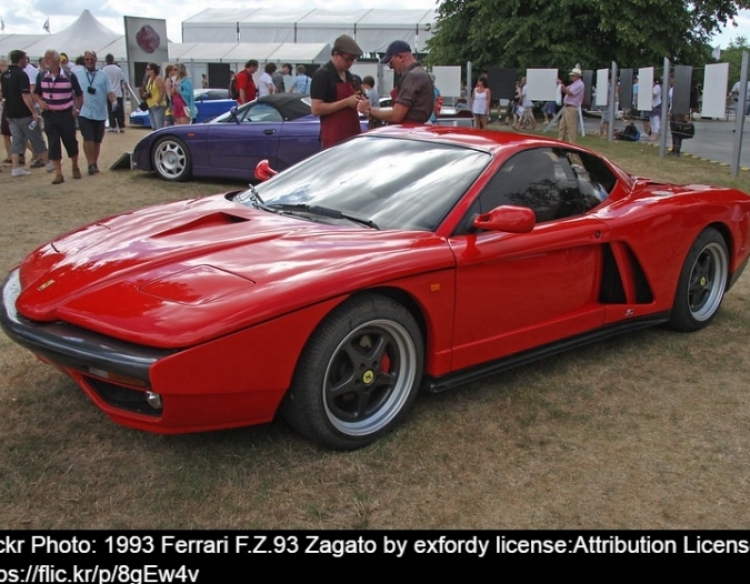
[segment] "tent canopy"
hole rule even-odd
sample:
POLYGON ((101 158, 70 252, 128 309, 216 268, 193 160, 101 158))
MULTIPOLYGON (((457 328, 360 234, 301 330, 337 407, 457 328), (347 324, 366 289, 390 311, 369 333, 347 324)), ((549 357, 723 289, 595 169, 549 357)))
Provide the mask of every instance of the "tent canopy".
POLYGON ((326 43, 227 43, 194 42, 190 43, 169 43, 169 58, 174 61, 189 62, 236 63, 244 65, 246 61, 252 58, 262 63, 270 61, 278 62, 285 61, 296 64, 319 63, 325 63, 330 57, 330 46, 326 43))
POLYGON ((331 43, 342 34, 352 35, 366 53, 384 52, 390 42, 397 39, 404 40, 410 44, 415 51, 423 51, 426 42, 432 35, 429 29, 436 22, 435 10, 413 9, 402 10, 378 9, 324 10, 320 9, 280 10, 259 9, 242 11, 238 10, 207 9, 182 23, 183 42, 214 42, 232 40, 243 42, 268 42, 331 43))
POLYGON ((122 61, 126 59, 125 45, 122 34, 116 33, 102 24, 93 16, 89 10, 84 10, 78 19, 69 26, 58 33, 38 35, 38 40, 24 49, 31 58, 37 59, 42 57, 47 50, 52 49, 66 53, 71 60, 89 50, 95 51, 102 62, 106 53, 112 53, 117 61, 122 61), (117 44, 117 40, 122 40, 122 44, 117 44))
MULTIPOLYGON (((183 22, 183 43, 169 43, 169 59, 197 63, 232 63, 242 64, 252 57, 262 63, 267 61, 288 62, 294 64, 325 63, 330 57, 330 46, 338 35, 347 34, 353 36, 366 53, 384 52, 388 44, 395 39, 406 40, 416 52, 424 48, 424 41, 432 34, 426 29, 435 19, 435 12, 431 10, 358 9, 339 11, 312 9, 284 9, 274 10, 254 9, 207 9, 183 22)), ((6 55, 13 49, 23 49, 34 60, 40 59, 49 48, 67 53, 72 60, 87 50, 95 50, 101 61, 110 52, 126 71, 127 57, 125 38, 100 23, 89 10, 84 10, 78 19, 64 30, 54 34, 0 34, 0 54, 6 55)))

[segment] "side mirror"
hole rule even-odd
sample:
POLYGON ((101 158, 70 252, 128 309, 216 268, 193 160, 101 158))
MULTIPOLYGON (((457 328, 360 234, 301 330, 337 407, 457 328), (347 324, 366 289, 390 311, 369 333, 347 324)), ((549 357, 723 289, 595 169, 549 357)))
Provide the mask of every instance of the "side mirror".
POLYGON ((476 217, 473 222, 473 226, 478 229, 514 233, 527 233, 533 230, 536 223, 536 217, 534 212, 531 208, 517 206, 505 205, 491 210, 490 212, 482 214, 476 217))
POLYGON ((279 173, 271 168, 268 160, 264 159, 259 162, 256 166, 254 172, 254 177, 258 180, 262 182, 267 180, 279 173))

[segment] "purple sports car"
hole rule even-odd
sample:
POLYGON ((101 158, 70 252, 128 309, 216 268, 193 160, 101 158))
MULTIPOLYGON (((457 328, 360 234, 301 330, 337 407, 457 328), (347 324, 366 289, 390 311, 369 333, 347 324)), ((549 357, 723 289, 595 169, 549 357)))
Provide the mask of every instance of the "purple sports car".
MULTIPOLYGON (((311 114, 309 97, 301 94, 276 94, 263 97, 221 115, 207 123, 166 127, 151 133, 137 144, 132 155, 132 167, 145 171, 154 171, 165 180, 182 181, 192 178, 223 178, 247 181, 252 179, 255 166, 263 159, 268 159, 272 168, 280 171, 320 151, 319 132, 319 118, 311 114)), ((367 121, 362 121, 363 132, 367 129, 367 121)))

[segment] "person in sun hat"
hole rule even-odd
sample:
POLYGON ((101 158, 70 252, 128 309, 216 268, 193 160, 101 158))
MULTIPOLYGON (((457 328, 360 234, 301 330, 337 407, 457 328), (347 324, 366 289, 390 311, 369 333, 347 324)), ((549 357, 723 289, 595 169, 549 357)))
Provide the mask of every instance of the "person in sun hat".
POLYGON ((562 140, 564 139, 571 143, 575 143, 578 129, 578 113, 583 101, 585 88, 582 78, 582 73, 580 69, 576 67, 571 70, 569 74, 572 82, 567 86, 562 85, 562 80, 558 79, 558 83, 564 96, 563 101, 563 111, 559 127, 558 135, 558 139, 562 140))

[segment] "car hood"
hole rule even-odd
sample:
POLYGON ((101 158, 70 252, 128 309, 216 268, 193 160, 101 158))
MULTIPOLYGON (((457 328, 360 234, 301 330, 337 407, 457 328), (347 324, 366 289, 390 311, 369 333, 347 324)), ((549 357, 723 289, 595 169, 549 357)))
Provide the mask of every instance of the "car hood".
POLYGON ((124 214, 90 225, 40 247, 26 258, 20 267, 22 291, 15 305, 24 317, 37 321, 62 321, 128 341, 164 348, 187 347, 351 291, 421 272, 443 269, 453 266, 453 256, 444 240, 430 232, 377 231, 363 228, 314 223, 246 207, 220 196, 163 205, 124 214))

